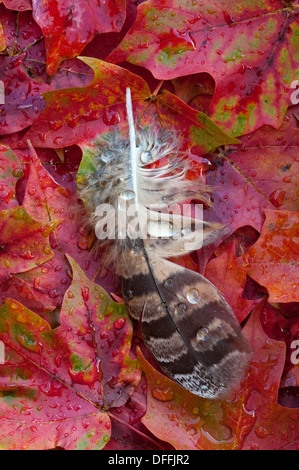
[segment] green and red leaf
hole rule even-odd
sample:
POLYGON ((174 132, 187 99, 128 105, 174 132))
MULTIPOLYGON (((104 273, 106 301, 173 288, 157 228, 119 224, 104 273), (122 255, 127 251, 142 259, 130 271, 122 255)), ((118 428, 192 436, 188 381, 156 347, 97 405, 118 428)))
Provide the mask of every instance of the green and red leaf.
POLYGON ((203 154, 215 149, 220 145, 239 142, 225 133, 206 115, 190 107, 171 93, 166 92, 156 98, 152 97, 147 83, 140 77, 126 70, 112 64, 95 59, 81 57, 81 60, 91 66, 94 72, 94 79, 90 84, 84 87, 53 91, 43 94, 46 102, 46 107, 35 124, 25 136, 36 146, 59 148, 63 146, 75 144, 85 144, 101 133, 111 130, 116 124, 122 129, 127 129, 125 106, 125 98, 126 88, 130 85, 136 119, 144 125, 152 123, 153 119, 159 120, 162 126, 178 129, 181 134, 182 128, 185 132, 187 144, 198 148, 199 152, 203 154))
POLYGON ((89 281, 74 261, 69 258, 73 271, 73 282, 66 292, 60 318, 61 325, 53 330, 46 321, 15 300, 9 299, 0 307, 0 339, 5 346, 5 364, 0 366, 1 382, 0 386, 1 406, 0 416, 1 428, 1 447, 8 449, 47 449, 60 446, 66 449, 102 449, 110 439, 111 423, 107 411, 112 406, 123 406, 140 380, 140 370, 137 366, 137 361, 129 356, 132 336, 132 329, 124 305, 113 302, 101 287, 89 281), (11 436, 17 431, 20 442, 11 436))
POLYGON ((18 205, 15 189, 18 179, 23 176, 24 172, 22 167, 22 163, 14 152, 9 148, 4 145, 0 144, 0 209, 8 209, 18 205))
POLYGON ((162 0, 100 2, 83 0, 71 4, 69 0, 0 0, 0 93, 4 89, 0 111, 0 449, 103 449, 108 450, 239 449, 298 449, 298 343, 299 331, 297 270, 298 256, 298 88, 298 5, 293 1, 275 0, 204 0, 162 0), (204 207, 204 220, 220 222, 228 227, 228 236, 194 253, 170 260, 207 277, 222 293, 241 323, 254 352, 247 375, 233 395, 222 401, 204 400, 187 392, 152 367, 153 361, 136 327, 136 337, 122 300, 114 269, 101 261, 105 253, 94 249, 94 234, 85 224, 85 206, 77 198, 76 181, 84 178, 84 169, 93 169, 96 136, 117 130, 127 136, 126 87, 131 87, 135 126, 154 126, 177 134, 182 152, 191 163, 186 176, 194 184, 206 184, 211 204, 204 207), (141 349, 139 356, 144 375, 135 356, 136 345, 141 349))
POLYGON ((184 0, 150 0, 139 5, 136 22, 119 45, 107 58, 112 62, 122 62, 126 60, 134 64, 148 68, 157 79, 170 80, 179 76, 207 72, 213 77, 216 83, 216 88, 211 107, 211 117, 225 130, 234 136, 238 136, 251 132, 266 123, 278 128, 288 107, 291 92, 290 85, 297 75, 299 60, 296 44, 298 40, 298 22, 296 18, 297 11, 280 0, 266 2, 241 0, 235 2, 215 0, 204 2, 184 0))
POLYGON ((132 327, 124 305, 113 301, 105 291, 98 285, 90 281, 73 259, 67 257, 72 267, 73 277, 72 283, 65 295, 60 318, 62 325, 57 329, 57 333, 63 337, 68 345, 71 352, 69 359, 71 365, 69 372, 76 389, 82 391, 86 396, 107 409, 113 406, 120 406, 125 403, 140 379, 140 371, 137 367, 137 362, 129 356, 129 352, 132 338, 132 327))
POLYGON ((59 446, 70 450, 81 449, 101 449, 108 442, 110 434, 110 421, 108 416, 99 409, 78 395, 70 386, 70 381, 56 378, 54 373, 60 366, 57 352, 63 354, 63 344, 59 343, 48 323, 16 301, 9 299, 0 307, 0 337, 5 345, 6 363, 0 366, 1 383, 0 387, 1 405, 0 419, 1 425, 1 442, 0 447, 5 449, 40 450, 49 449, 59 446))
POLYGON ((40 223, 32 219, 27 213, 23 207, 19 206, 11 209, 4 210, 0 212, 0 277, 4 278, 13 273, 19 273, 30 270, 44 263, 53 257, 53 253, 50 248, 49 241, 49 235, 57 225, 56 221, 44 223, 40 223))

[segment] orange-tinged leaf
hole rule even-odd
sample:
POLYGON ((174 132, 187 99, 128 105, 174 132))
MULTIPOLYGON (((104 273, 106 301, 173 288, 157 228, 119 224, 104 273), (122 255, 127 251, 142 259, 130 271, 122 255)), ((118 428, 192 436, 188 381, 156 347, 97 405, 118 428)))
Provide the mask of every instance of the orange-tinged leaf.
POLYGON ((240 267, 235 252, 234 243, 224 253, 218 257, 213 259, 207 264, 205 272, 205 277, 213 283, 221 292, 228 303, 231 307, 236 317, 240 323, 246 318, 256 303, 256 301, 248 300, 242 297, 246 282, 246 272, 244 268, 240 267))
POLYGON ((5 36, 2 25, 0 22, 0 51, 4 50, 6 47, 6 41, 5 36))
POLYGON ((34 146, 58 148, 68 145, 77 144, 84 146, 101 133, 108 132, 117 128, 122 131, 128 132, 125 101, 127 87, 131 87, 135 121, 143 126, 156 124, 184 135, 185 145, 191 147, 196 147, 201 155, 214 150, 219 146, 227 144, 238 144, 237 140, 228 135, 207 116, 203 113, 192 108, 171 93, 166 91, 156 98, 151 95, 148 85, 143 78, 113 64, 91 58, 81 57, 81 60, 90 65, 94 72, 94 80, 87 86, 54 91, 43 94, 47 106, 26 135, 26 139, 31 140, 34 146))
MULTIPOLYGON (((46 102, 46 107, 36 123, 30 129, 26 137, 36 147, 46 147, 59 148, 70 145, 88 142, 101 132, 110 130, 117 124, 121 127, 126 126, 125 99, 126 87, 130 87, 132 91, 132 98, 134 103, 142 102, 150 96, 150 90, 146 82, 140 77, 122 68, 94 58, 81 57, 82 61, 90 66, 94 72, 94 78, 89 85, 85 86, 52 91, 42 94, 46 102)), ((141 112, 146 105, 141 104, 141 112)))
POLYGON ((110 434, 110 420, 108 415, 100 410, 93 404, 78 395, 71 385, 65 362, 66 349, 64 344, 50 328, 47 322, 15 300, 9 299, 0 307, 0 338, 5 346, 5 364, 0 365, 0 421, 1 425, 0 438, 0 448, 15 450, 38 450, 51 449, 59 446, 69 450, 90 450, 103 448, 109 440, 110 434), (59 379, 56 372, 62 369, 59 379))
POLYGON ((1 447, 7 449, 45 449, 61 446, 67 449, 102 449, 110 439, 111 423, 107 411, 111 407, 124 405, 140 380, 141 372, 137 365, 136 359, 131 359, 129 352, 131 347, 132 329, 124 304, 113 302, 105 291, 99 286, 89 281, 76 262, 69 257, 73 273, 73 282, 66 292, 60 316, 60 326, 53 330, 46 321, 17 301, 9 298, 0 308, 0 340, 5 346, 5 362, 0 367, 0 397, 1 447), (19 439, 12 439, 12 433, 18 431, 19 439), (20 424, 20 416, 23 412, 26 416, 20 424))
POLYGON ((265 210, 266 219, 263 225, 260 237, 257 241, 245 254, 243 258, 244 262, 243 266, 252 278, 268 289, 269 295, 269 302, 298 302, 299 298, 298 280, 299 232, 299 214, 291 211, 265 210))
POLYGON ((53 254, 49 244, 49 234, 57 227, 57 222, 40 223, 34 220, 30 217, 22 206, 0 211, 0 278, 6 277, 11 273, 19 273, 30 270, 44 263, 52 258, 53 254))
POLYGON ((243 439, 252 427, 255 419, 254 414, 247 411, 241 402, 228 405, 219 401, 203 399, 191 394, 153 368, 139 352, 138 356, 142 368, 146 376, 148 389, 147 396, 147 410, 142 420, 143 424, 157 437, 170 443, 178 450, 207 450, 241 448, 243 439))

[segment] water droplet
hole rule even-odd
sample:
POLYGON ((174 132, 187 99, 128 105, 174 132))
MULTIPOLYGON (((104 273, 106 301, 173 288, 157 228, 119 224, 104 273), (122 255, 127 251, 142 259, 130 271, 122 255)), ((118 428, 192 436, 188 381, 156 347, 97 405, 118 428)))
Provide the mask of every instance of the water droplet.
POLYGON ((126 190, 121 193, 121 198, 125 200, 130 200, 134 198, 135 198, 135 194, 134 191, 128 190, 126 190))
POLYGON ((175 308, 175 314, 179 316, 181 316, 185 315, 187 308, 187 306, 183 303, 179 303, 175 308))
POLYGON ((168 278, 164 283, 165 287, 172 287, 173 285, 173 280, 172 278, 168 278))
POLYGON ((274 192, 273 191, 269 197, 270 202, 277 208, 281 206, 284 202, 285 196, 286 196, 286 192, 280 189, 276 189, 274 192))
POLYGON ((139 255, 140 250, 138 245, 135 245, 131 248, 130 253, 135 256, 139 255))
POLYGON ((114 323, 114 325, 116 329, 120 329, 124 327, 126 321, 125 318, 121 318, 117 319, 114 323))
POLYGON ((61 356, 57 355, 56 355, 54 359, 55 364, 58 368, 59 367, 61 366, 61 356))
POLYGON ((207 341, 210 337, 208 328, 202 327, 198 329, 196 335, 196 339, 199 341, 207 341))
POLYGON ((58 295, 58 293, 56 289, 52 289, 48 291, 48 294, 50 298, 56 298, 58 295))
POLYGON ((30 250, 25 250, 24 252, 19 254, 19 256, 23 258, 24 259, 33 259, 34 257, 34 255, 32 254, 30 250))
POLYGON ((142 152, 140 156, 140 159, 143 164, 149 164, 152 159, 151 153, 149 152, 142 152))
POLYGON ((132 299, 134 295, 132 290, 126 290, 125 295, 125 297, 129 300, 131 300, 132 299))
POLYGON ((81 293, 84 301, 87 302, 89 299, 89 288, 84 286, 81 289, 81 293))
POLYGON ((36 349, 36 343, 37 345, 35 338, 29 333, 28 335, 24 334, 23 335, 19 334, 17 337, 17 339, 21 345, 22 344, 27 349, 35 351, 36 349))
POLYGON ((154 220, 149 220, 147 228, 148 233, 150 237, 155 238, 160 238, 158 237, 165 238, 169 238, 174 235, 173 229, 173 225, 170 223, 166 222, 162 222, 154 220))
POLYGON ((152 390, 152 396, 158 400, 160 401, 164 401, 164 402, 173 400, 175 396, 174 393, 174 392, 169 386, 168 388, 160 389, 157 388, 152 390))
POLYGON ((200 300, 200 298, 198 290, 195 288, 193 288, 189 290, 187 294, 187 300, 192 304, 197 304, 200 300))
POLYGON ((194 436, 197 432, 195 428, 193 427, 192 426, 189 430, 189 434, 192 436, 194 436))
POLYGON ((87 238, 82 236, 78 239, 77 244, 78 248, 82 250, 87 250, 88 248, 88 240, 87 238))
POLYGON ((22 168, 15 168, 12 173, 14 177, 17 177, 18 178, 23 176, 24 174, 24 172, 22 168))

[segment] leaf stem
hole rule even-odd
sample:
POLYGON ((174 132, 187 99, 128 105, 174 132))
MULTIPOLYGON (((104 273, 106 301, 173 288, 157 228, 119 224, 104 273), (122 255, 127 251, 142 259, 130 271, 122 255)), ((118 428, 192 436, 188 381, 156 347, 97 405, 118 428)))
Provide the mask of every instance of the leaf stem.
POLYGON ((153 444, 158 447, 162 450, 164 450, 164 449, 161 444, 157 442, 149 436, 140 431, 131 425, 124 421, 120 418, 108 411, 107 413, 111 420, 112 419, 113 419, 126 427, 127 427, 134 432, 135 432, 152 443, 153 444))

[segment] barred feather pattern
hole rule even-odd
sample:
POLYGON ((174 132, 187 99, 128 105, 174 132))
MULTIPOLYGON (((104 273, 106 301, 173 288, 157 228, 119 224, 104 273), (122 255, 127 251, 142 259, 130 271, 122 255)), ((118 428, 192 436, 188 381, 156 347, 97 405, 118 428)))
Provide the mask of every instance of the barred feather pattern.
POLYGON ((191 252, 211 243, 225 235, 227 229, 220 224, 206 222, 191 215, 183 215, 177 210, 183 202, 191 198, 206 203, 210 202, 207 194, 210 189, 204 185, 188 181, 185 177, 189 167, 188 159, 180 150, 179 138, 173 132, 163 132, 148 128, 135 130, 130 92, 127 88, 127 111, 129 126, 129 138, 117 132, 107 134, 96 141, 95 172, 84 174, 84 180, 78 187, 79 196, 85 203, 90 222, 99 238, 99 227, 103 230, 103 213, 98 208, 105 204, 111 205, 119 212, 128 212, 132 206, 135 219, 134 231, 123 234, 119 222, 115 221, 115 212, 104 218, 108 236, 113 242, 110 261, 114 260, 117 272, 121 277, 124 300, 133 319, 141 322, 143 340, 164 372, 172 379, 195 395, 211 398, 227 397, 244 376, 250 356, 250 348, 230 307, 216 288, 201 275, 169 261, 169 258, 191 252), (169 207, 175 208, 170 214, 169 207))

